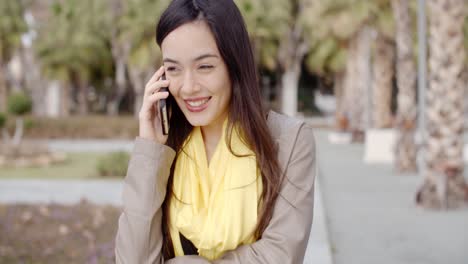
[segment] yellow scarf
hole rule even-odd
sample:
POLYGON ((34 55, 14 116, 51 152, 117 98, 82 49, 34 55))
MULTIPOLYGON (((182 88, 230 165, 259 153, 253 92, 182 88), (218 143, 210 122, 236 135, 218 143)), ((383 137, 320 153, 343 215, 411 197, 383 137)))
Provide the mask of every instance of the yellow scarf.
POLYGON ((204 143, 200 127, 195 127, 186 142, 176 161, 173 183, 173 189, 175 196, 171 196, 170 209, 170 233, 176 257, 184 255, 180 239, 179 232, 194 244, 198 249, 199 255, 211 260, 221 257, 224 252, 235 249, 240 245, 253 243, 257 240, 254 235, 255 228, 257 223, 258 203, 262 190, 262 183, 260 171, 257 166, 254 152, 243 143, 234 128, 231 141, 234 154, 249 154, 249 157, 236 157, 229 151, 225 138, 225 131, 227 120, 223 122, 223 132, 209 165, 207 160, 204 143))

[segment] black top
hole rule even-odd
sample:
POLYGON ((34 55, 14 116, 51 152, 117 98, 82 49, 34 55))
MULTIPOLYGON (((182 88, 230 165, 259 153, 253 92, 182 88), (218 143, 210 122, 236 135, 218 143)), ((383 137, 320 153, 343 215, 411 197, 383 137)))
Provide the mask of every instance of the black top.
POLYGON ((198 255, 198 250, 193 244, 193 243, 180 233, 179 232, 180 236, 181 243, 184 253, 184 255, 198 255))

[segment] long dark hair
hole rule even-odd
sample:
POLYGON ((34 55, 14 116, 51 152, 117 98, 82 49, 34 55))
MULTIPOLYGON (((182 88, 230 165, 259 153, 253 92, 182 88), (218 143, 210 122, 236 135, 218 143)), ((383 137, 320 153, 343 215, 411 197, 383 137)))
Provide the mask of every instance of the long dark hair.
MULTIPOLYGON (((241 138, 255 154, 260 171, 263 185, 263 191, 261 195, 261 206, 259 212, 259 219, 255 232, 256 237, 260 239, 271 218, 275 201, 279 193, 281 172, 278 161, 276 148, 267 124, 258 83, 258 77, 252 49, 244 21, 240 12, 233 0, 173 0, 163 13, 156 28, 156 42, 161 47, 162 42, 168 34, 183 24, 199 20, 206 22, 215 38, 220 53, 227 67, 232 86, 232 95, 229 105, 228 123, 225 139, 231 152, 231 133, 236 126, 241 128, 241 138)), ((178 106, 174 102, 170 124, 171 128, 167 143, 171 147, 179 154, 185 141, 193 129, 178 106)), ((173 163, 168 182, 167 193, 163 206, 163 254, 166 260, 175 256, 169 232, 169 203, 172 192, 172 183, 174 168, 173 163)))

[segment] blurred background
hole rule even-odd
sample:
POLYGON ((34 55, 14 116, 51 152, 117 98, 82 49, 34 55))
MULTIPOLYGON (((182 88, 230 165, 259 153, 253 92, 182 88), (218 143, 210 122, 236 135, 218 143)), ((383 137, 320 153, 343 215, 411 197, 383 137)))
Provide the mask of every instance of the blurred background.
MULTIPOLYGON (((468 176, 464 169, 468 159, 468 0, 235 0, 244 17, 254 49, 265 104, 276 111, 303 119, 315 126, 318 172, 316 184, 314 222, 304 263, 468 263, 468 176)), ((161 64, 161 53, 155 42, 155 24, 170 0, 0 0, 0 263, 114 263, 114 239, 121 202, 122 179, 125 175, 134 138, 138 135, 138 115, 146 82, 161 64)))

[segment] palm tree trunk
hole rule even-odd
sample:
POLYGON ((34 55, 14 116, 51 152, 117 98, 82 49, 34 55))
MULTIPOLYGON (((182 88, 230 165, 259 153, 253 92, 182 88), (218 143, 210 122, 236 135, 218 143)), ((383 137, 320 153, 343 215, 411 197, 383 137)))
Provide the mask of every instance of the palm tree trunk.
MULTIPOLYGON (((347 113, 347 100, 346 96, 350 96, 350 94, 346 92, 346 86, 345 86, 347 78, 346 71, 335 73, 333 89, 334 91, 334 95, 336 99, 335 124, 335 128, 339 131, 348 131, 349 127, 347 113)), ((350 60, 347 60, 347 63, 350 63, 350 60)))
POLYGON ((18 147, 21 143, 22 137, 23 139, 24 127, 24 121, 22 117, 17 117, 16 120, 16 124, 15 131, 12 142, 13 144, 13 146, 18 147))
POLYGON ((115 60, 116 64, 115 88, 112 92, 110 98, 110 99, 107 105, 107 114, 110 115, 118 115, 120 102, 121 102, 125 94, 126 90, 126 81, 125 72, 126 68, 125 64, 125 60, 120 58, 115 60))
POLYGON ((419 204, 425 207, 436 208, 454 208, 468 205, 468 188, 463 175, 464 168, 463 153, 464 142, 463 138, 464 118, 463 103, 464 93, 463 72, 465 60, 465 54, 462 31, 465 15, 464 0, 429 0, 430 24, 429 49, 430 55, 429 62, 430 66, 429 87, 427 94, 427 137, 425 159, 427 170, 424 183, 418 191, 416 199, 419 204))
MULTIPOLYGON (((115 65, 116 65, 115 80, 116 89, 113 90, 110 96, 110 99, 107 105, 107 115, 118 115, 119 106, 125 94, 127 86, 126 69, 126 63, 128 59, 131 47, 131 43, 128 41, 122 41, 118 39, 117 34, 118 36, 117 29, 113 29, 112 33, 111 50, 115 65)), ((112 10, 113 14, 117 17, 122 11, 122 1, 113 1, 112 4, 112 10)), ((114 18, 115 20, 118 18, 114 18)))
POLYGON ((130 67, 129 69, 129 73, 130 81, 131 81, 135 96, 134 109, 134 117, 137 118, 141 107, 143 103, 144 83, 144 79, 140 76, 142 75, 141 71, 137 70, 136 67, 130 67))
POLYGON ((397 66, 396 68, 398 93, 397 98, 397 115, 396 119, 397 135, 395 154, 395 169, 399 172, 405 173, 417 171, 416 158, 417 149, 414 136, 416 127, 416 118, 417 114, 416 101, 416 68, 414 60, 412 48, 413 42, 411 28, 411 19, 407 0, 392 0, 392 6, 396 23, 397 66))
POLYGON ((394 59, 395 55, 394 48, 394 44, 387 38, 380 33, 379 32, 375 43, 374 64, 373 100, 373 126, 376 128, 389 128, 392 124, 391 104, 393 83, 392 81, 394 74, 394 59))
POLYGON ((72 72, 71 75, 71 79, 72 83, 76 90, 77 98, 77 113, 80 115, 86 115, 88 112, 88 102, 87 98, 88 90, 88 85, 87 81, 83 78, 79 72, 72 72))
POLYGON ((281 79, 282 85, 281 101, 282 111, 284 113, 291 116, 295 116, 297 112, 298 108, 298 88, 300 73, 300 62, 295 61, 293 65, 288 68, 283 74, 281 79))
POLYGON ((31 47, 22 47, 21 51, 23 60, 24 70, 26 74, 24 74, 24 81, 26 89, 30 91, 32 96, 33 103, 33 107, 32 111, 34 116, 42 116, 46 115, 46 93, 47 89, 46 82, 41 76, 40 71, 40 67, 36 55, 34 51, 31 47))
POLYGON ((87 98, 88 90, 88 86, 87 82, 82 80, 78 77, 77 88, 78 86, 78 113, 81 115, 87 115, 89 110, 89 107, 87 98))
POLYGON ((64 117, 66 117, 70 116, 71 104, 71 95, 70 97, 71 90, 70 83, 67 81, 64 81, 60 82, 61 86, 61 90, 60 95, 61 99, 60 100, 61 110, 60 115, 64 117))
POLYGON ((1 59, 0 61, 0 112, 6 112, 7 108, 7 90, 4 72, 4 68, 1 59))
POLYGON ((343 88, 344 83, 344 79, 345 75, 344 72, 338 72, 334 74, 333 89, 333 93, 336 99, 336 108, 335 112, 337 116, 342 112, 343 104, 343 98, 344 86, 343 88))
POLYGON ((296 21, 293 26, 289 31, 281 43, 278 52, 278 59, 282 67, 283 72, 281 78, 282 89, 281 94, 281 108, 283 113, 292 116, 296 116, 298 109, 298 87, 301 71, 302 61, 308 50, 308 45, 304 38, 303 28, 300 22, 296 21))
POLYGON ((368 28, 364 25, 352 38, 349 44, 346 68, 343 99, 344 100, 342 109, 344 117, 356 141, 361 141, 363 138, 363 134, 366 126, 365 122, 367 113, 366 112, 366 98, 369 96, 367 88, 369 84, 370 76, 369 77, 370 71, 369 53, 370 47, 370 33, 368 28))
POLYGON ((336 120, 338 129, 345 131, 350 131, 350 127, 349 123, 353 105, 353 97, 354 93, 353 89, 357 86, 351 84, 355 82, 354 80, 357 73, 356 69, 357 69, 356 65, 357 49, 356 41, 352 38, 349 43, 348 47, 346 63, 344 75, 343 87, 342 96, 341 102, 339 106, 336 120))

